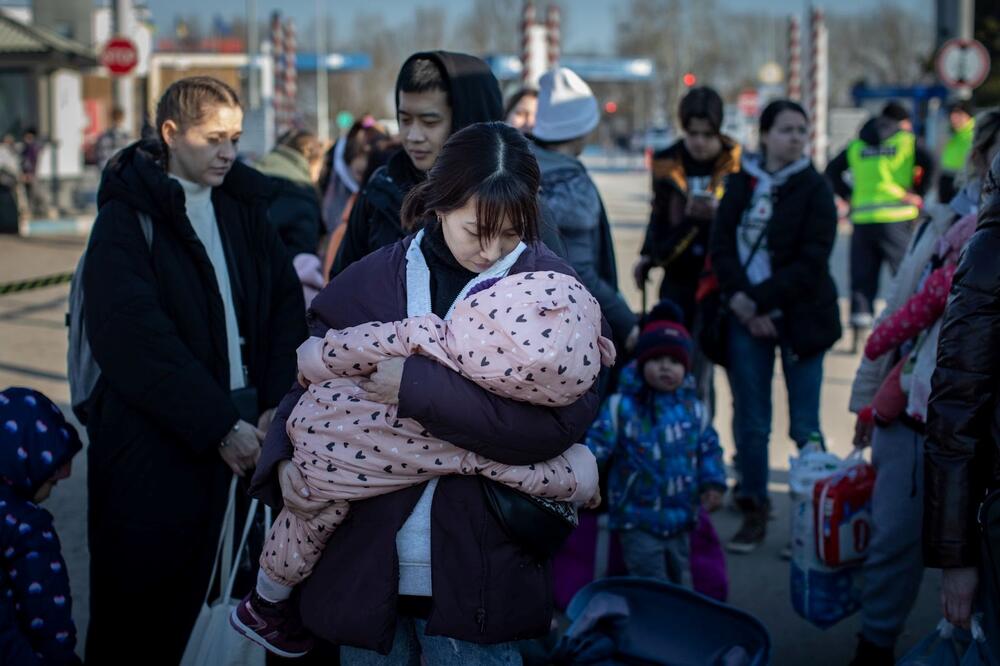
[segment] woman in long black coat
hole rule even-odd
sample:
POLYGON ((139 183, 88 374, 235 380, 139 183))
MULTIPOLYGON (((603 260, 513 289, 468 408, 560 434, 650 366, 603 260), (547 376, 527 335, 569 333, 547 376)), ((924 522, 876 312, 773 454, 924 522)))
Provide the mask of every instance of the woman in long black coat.
POLYGON ((178 81, 166 91, 157 109, 158 140, 135 144, 118 154, 105 169, 99 193, 99 212, 89 243, 84 273, 86 331, 102 376, 87 407, 90 441, 88 461, 90 577, 90 620, 86 652, 87 663, 178 664, 205 593, 232 474, 245 475, 253 470, 260 451, 259 432, 296 376, 295 349, 306 336, 302 294, 288 255, 266 217, 267 178, 234 160, 243 118, 237 96, 226 84, 200 77, 178 81), (151 245, 140 226, 139 212, 152 221, 151 245))

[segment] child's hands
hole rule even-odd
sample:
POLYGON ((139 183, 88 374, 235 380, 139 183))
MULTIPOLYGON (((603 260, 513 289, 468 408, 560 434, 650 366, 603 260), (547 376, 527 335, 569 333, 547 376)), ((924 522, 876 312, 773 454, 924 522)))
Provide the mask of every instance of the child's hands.
POLYGON ((701 494, 701 503, 703 508, 709 512, 713 512, 722 506, 723 494, 720 490, 712 488, 705 491, 701 494))
POLYGON ((593 496, 584 504, 584 508, 589 509, 595 509, 599 507, 601 503, 602 499, 599 488, 597 488, 593 496))

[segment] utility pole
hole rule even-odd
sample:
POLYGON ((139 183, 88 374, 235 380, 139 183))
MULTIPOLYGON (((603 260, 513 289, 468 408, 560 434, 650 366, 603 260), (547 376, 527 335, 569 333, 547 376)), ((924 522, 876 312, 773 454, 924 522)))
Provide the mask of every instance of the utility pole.
POLYGON ((247 33, 246 37, 247 41, 246 47, 248 54, 248 103, 249 109, 255 111, 259 108, 261 103, 260 84, 261 69, 257 65, 257 58, 259 50, 259 40, 256 5, 256 0, 246 0, 247 33))
MULTIPOLYGON (((130 74, 120 75, 115 78, 113 89, 113 98, 116 105, 121 108, 124 114, 124 127, 131 136, 138 136, 134 99, 134 75, 130 74)), ((129 36, 132 32, 135 24, 131 0, 112 0, 112 31, 113 35, 129 36)))
POLYGON ((324 143, 329 140, 329 115, 328 78, 326 44, 326 24, 322 0, 315 0, 316 26, 316 37, 317 65, 316 74, 317 80, 316 87, 317 103, 316 107, 317 115, 317 135, 319 140, 324 143))

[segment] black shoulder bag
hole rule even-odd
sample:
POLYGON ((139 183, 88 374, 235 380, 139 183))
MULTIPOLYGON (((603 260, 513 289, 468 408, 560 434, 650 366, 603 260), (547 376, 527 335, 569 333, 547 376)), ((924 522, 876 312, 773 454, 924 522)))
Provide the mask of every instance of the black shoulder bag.
MULTIPOLYGON (((698 343, 703 354, 715 364, 724 367, 728 367, 729 361, 729 336, 731 312, 727 303, 723 299, 721 287, 704 298, 701 304, 703 324, 698 334, 698 343)), ((741 270, 745 272, 761 246, 769 230, 770 219, 756 240, 747 258, 741 265, 741 270)))
POLYGON ((481 482, 487 505, 505 533, 513 542, 539 560, 548 560, 558 551, 578 524, 577 508, 571 503, 532 496, 500 483, 483 478, 481 482))

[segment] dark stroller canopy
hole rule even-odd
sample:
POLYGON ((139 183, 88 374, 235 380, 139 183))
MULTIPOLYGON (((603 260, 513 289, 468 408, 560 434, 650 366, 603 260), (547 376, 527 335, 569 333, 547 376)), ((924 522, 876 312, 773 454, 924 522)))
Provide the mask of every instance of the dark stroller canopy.
POLYGON ((647 664, 677 666, 762 666, 770 661, 770 638, 762 623, 749 614, 684 588, 659 580, 631 577, 603 579, 590 584, 575 595, 566 611, 572 624, 561 639, 552 658, 555 663, 576 664, 647 664))

